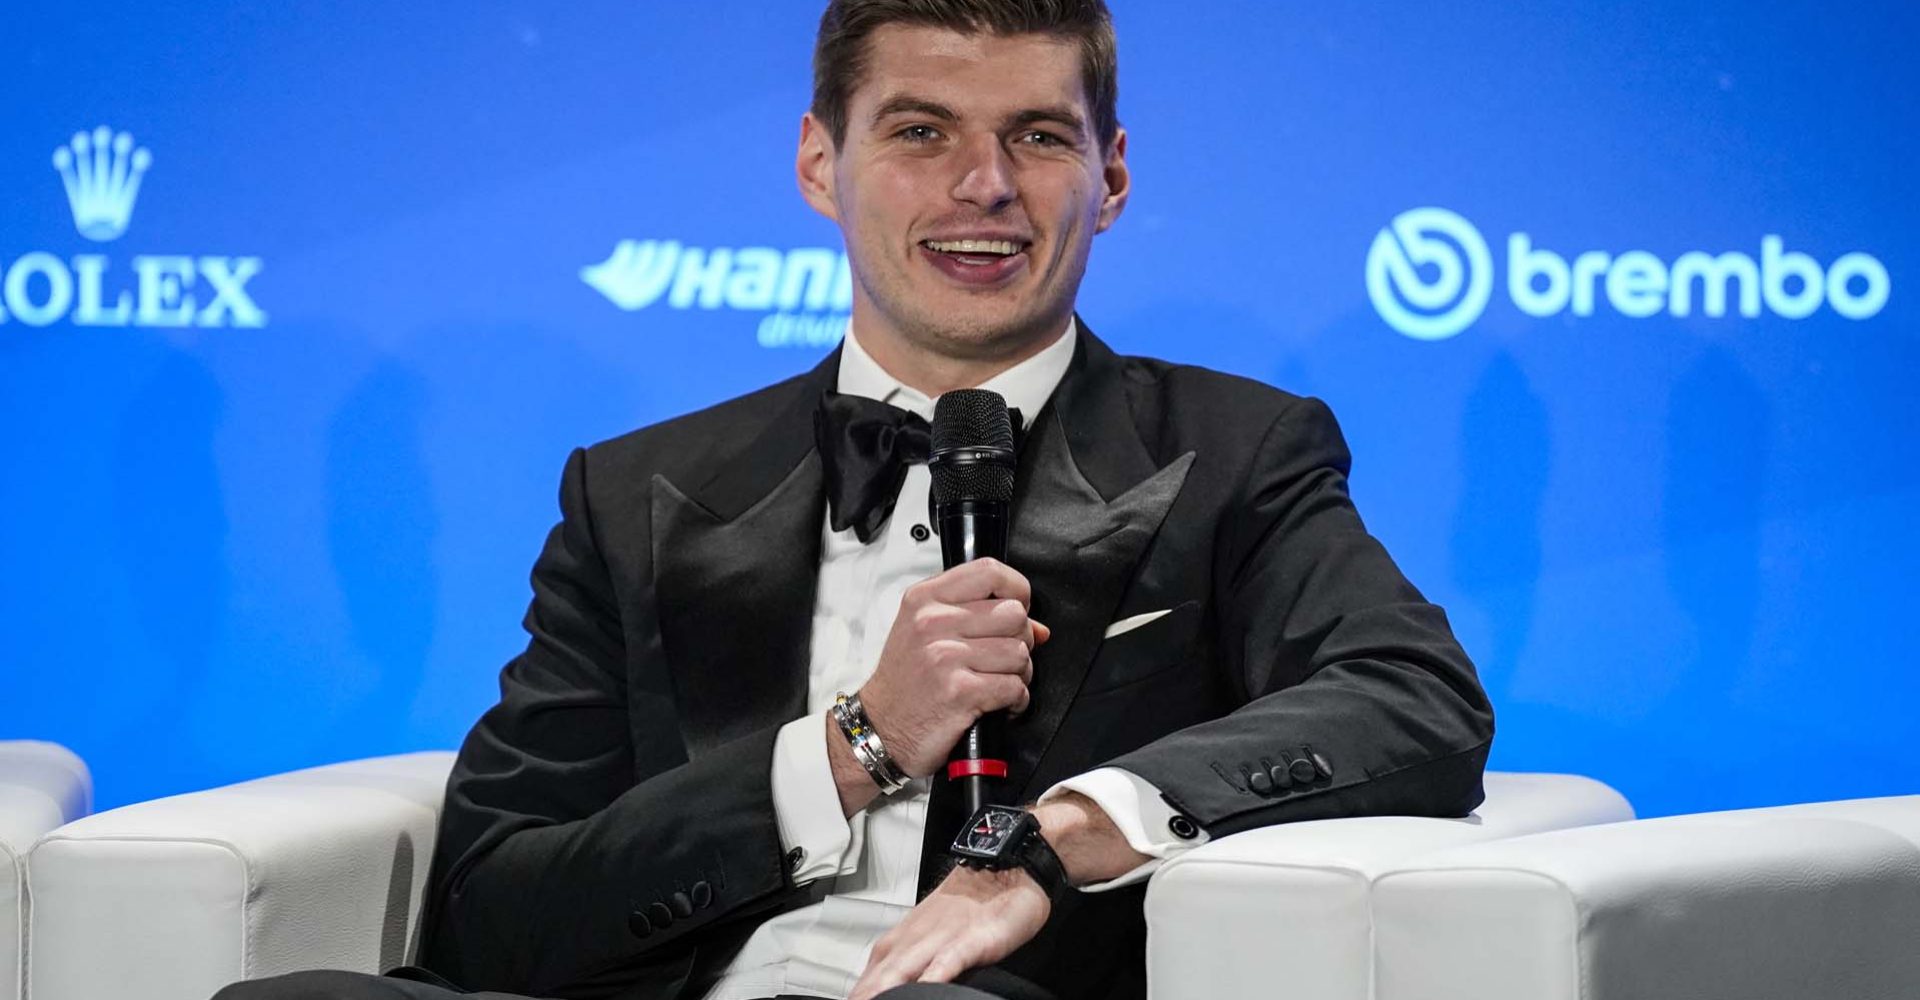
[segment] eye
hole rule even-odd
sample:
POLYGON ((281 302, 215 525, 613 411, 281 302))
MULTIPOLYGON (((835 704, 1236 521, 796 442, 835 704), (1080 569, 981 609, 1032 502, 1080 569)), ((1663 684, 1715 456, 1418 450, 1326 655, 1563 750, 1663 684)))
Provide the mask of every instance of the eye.
POLYGON ((922 124, 908 126, 895 133, 897 137, 914 144, 924 144, 933 141, 939 137, 939 132, 934 127, 922 124))
POLYGON ((1058 136, 1042 130, 1034 130, 1022 134, 1019 139, 1020 143, 1037 146, 1044 148, 1063 147, 1069 145, 1066 141, 1058 136))

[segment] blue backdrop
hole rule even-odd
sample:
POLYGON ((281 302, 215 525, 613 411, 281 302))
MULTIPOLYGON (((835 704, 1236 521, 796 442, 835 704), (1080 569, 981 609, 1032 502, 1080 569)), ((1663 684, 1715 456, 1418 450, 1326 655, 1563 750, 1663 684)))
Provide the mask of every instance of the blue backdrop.
MULTIPOLYGON (((0 37, 0 555, 1 735, 59 739, 90 760, 104 806, 352 756, 453 745, 494 696, 494 673, 523 643, 518 624, 567 449, 739 393, 812 365, 845 320, 838 232, 798 200, 792 172, 816 3, 246 4, 109 2, 11 9, 0 37)), ((1412 579, 1448 609, 1500 709, 1495 767, 1583 771, 1617 785, 1647 814, 1916 791, 1913 567, 1920 554, 1914 307, 1919 9, 1910 4, 1642 0, 1437 5, 1115 1, 1136 192, 1125 218, 1096 244, 1082 312, 1116 347, 1234 371, 1329 400, 1351 439, 1357 502, 1412 579)))

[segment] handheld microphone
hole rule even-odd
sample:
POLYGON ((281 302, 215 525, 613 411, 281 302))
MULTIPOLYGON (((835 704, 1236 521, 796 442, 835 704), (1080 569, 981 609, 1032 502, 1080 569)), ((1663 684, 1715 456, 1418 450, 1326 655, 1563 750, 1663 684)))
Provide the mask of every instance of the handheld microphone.
MULTIPOLYGON (((932 518, 939 532, 944 566, 949 569, 971 560, 989 557, 1005 561, 1016 468, 1014 437, 1008 408, 1002 396, 987 389, 952 390, 938 398, 932 423, 930 458, 932 518)), ((1000 756, 998 733, 1001 713, 992 713, 975 722, 952 752, 947 769, 948 780, 961 780, 970 816, 989 802, 990 783, 1004 780, 1008 771, 1006 760, 1000 756)))

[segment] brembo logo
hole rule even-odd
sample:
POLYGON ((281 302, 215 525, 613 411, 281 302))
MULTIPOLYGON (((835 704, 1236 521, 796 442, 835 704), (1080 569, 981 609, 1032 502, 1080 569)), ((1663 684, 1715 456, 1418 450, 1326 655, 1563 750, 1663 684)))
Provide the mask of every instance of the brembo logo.
POLYGON ((784 251, 766 247, 708 248, 685 246, 674 240, 625 240, 621 240, 607 260, 582 268, 579 277, 623 311, 640 311, 663 301, 670 310, 729 310, 770 313, 758 324, 758 342, 765 347, 830 345, 839 341, 845 330, 852 297, 850 267, 845 254, 824 248, 799 248, 784 251))
MULTIPOLYGON (((1535 317, 1595 315, 1602 301, 1621 317, 1644 318, 1660 315, 1724 318, 1731 310, 1746 318, 1758 318, 1764 310, 1787 319, 1806 319, 1825 305, 1846 319, 1867 320, 1883 310, 1891 293, 1891 275, 1876 257, 1850 251, 1824 266, 1806 253, 1788 250, 1781 235, 1762 236, 1758 261, 1746 253, 1688 251, 1668 262, 1643 249, 1614 254, 1593 249, 1569 258, 1536 245, 1528 232, 1513 232, 1507 240, 1506 291, 1517 310, 1535 317)), ((1486 241, 1470 222, 1445 208, 1425 207, 1401 213, 1374 238, 1366 264, 1366 287, 1377 312, 1393 329, 1415 339, 1442 340, 1458 334, 1482 316, 1494 286, 1493 264, 1486 241)))
MULTIPOLYGON (((130 258, 131 279, 117 274, 112 259, 101 253, 76 254, 66 259, 49 251, 30 251, 8 262, 0 256, 0 324, 15 322, 39 328, 67 319, 79 327, 264 327, 268 318, 245 288, 262 269, 260 257, 203 256, 144 254, 130 258)), ((74 225, 81 237, 99 244, 116 240, 127 231, 143 179, 153 163, 152 154, 127 134, 102 126, 90 132, 80 132, 52 152, 52 165, 62 181, 74 225)))
POLYGON ((1393 327, 1407 336, 1424 340, 1445 339, 1459 333, 1478 319, 1486 307, 1492 287, 1493 270, 1488 248, 1478 231, 1465 219, 1443 208, 1418 208, 1400 214, 1376 236, 1367 257, 1366 276, 1368 290, 1378 312, 1393 327))

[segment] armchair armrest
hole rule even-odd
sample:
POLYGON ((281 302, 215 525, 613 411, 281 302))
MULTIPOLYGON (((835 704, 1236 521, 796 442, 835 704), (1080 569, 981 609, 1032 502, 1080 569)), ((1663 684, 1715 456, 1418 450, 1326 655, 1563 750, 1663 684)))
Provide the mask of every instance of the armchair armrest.
POLYGON ((1376 995, 1383 1000, 1574 1000, 1585 997, 1686 997, 1692 1000, 1801 1000, 1810 996, 1881 1000, 1920 994, 1920 796, 1679 816, 1557 832, 1459 848, 1427 856, 1375 881, 1376 995))
POLYGON ((92 788, 90 772, 77 755, 56 743, 28 740, 0 740, 0 1000, 19 1000, 24 991, 23 960, 26 947, 27 915, 30 901, 25 891, 27 853, 33 843, 46 832, 89 812, 92 788))
POLYGON ((1468 818, 1371 817, 1292 823, 1248 831, 1206 844, 1171 860, 1153 875, 1146 897, 1149 995, 1157 1000, 1286 996, 1321 1000, 1367 1000, 1373 959, 1371 885, 1374 876, 1412 857, 1452 846, 1582 825, 1632 819, 1631 807, 1621 795, 1602 783, 1578 776, 1491 772, 1485 776, 1486 802, 1468 818))
POLYGON ((364 760, 299 771, 110 810, 60 827, 42 838, 29 854, 29 890, 32 900, 27 992, 38 1000, 95 1000, 102 997, 136 996, 165 1000, 202 1000, 229 982, 313 967, 377 971, 406 962, 410 950, 452 753, 430 752, 364 760))

